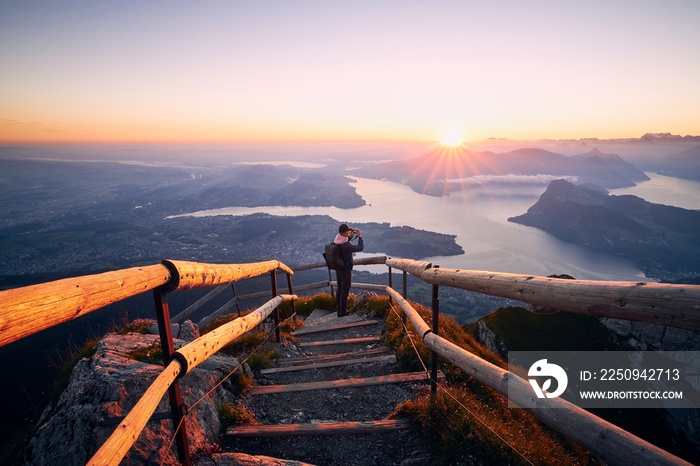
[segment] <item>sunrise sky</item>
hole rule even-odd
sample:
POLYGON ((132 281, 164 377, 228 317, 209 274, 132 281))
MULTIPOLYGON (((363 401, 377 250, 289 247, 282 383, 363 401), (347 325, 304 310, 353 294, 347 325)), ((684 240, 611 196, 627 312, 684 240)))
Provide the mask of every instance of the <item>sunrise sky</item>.
POLYGON ((700 136, 700 0, 488 1, 306 1, 302 0, 148 1, 0 0, 0 141, 254 141, 335 140, 434 140, 447 129, 468 139, 495 137, 518 139, 598 137, 602 138, 637 137, 649 131, 700 136))

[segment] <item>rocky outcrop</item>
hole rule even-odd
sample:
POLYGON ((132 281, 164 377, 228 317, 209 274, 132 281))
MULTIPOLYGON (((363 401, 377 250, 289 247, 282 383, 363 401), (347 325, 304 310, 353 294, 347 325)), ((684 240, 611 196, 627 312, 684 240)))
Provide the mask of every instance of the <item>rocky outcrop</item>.
POLYGON ((505 344, 487 324, 484 319, 480 319, 477 323, 477 340, 485 346, 492 352, 501 356, 507 355, 507 348, 505 344))
POLYGON ((691 279, 700 273, 700 212, 666 205, 651 203, 633 195, 616 196, 578 186, 563 180, 554 180, 539 199, 525 214, 509 218, 508 221, 539 228, 562 240, 625 258, 635 263, 644 270, 647 276, 666 281, 683 281, 691 279))
MULTIPOLYGON (((601 322, 616 335, 621 344, 633 350, 646 351, 700 351, 700 333, 689 330, 657 325, 643 322, 637 322, 607 318, 600 318, 601 322)), ((683 409, 670 409, 665 411, 665 418, 671 428, 681 436, 688 439, 700 452, 700 410, 689 408, 683 409)))
MULTIPOLYGON (((99 343, 94 357, 80 361, 73 370, 69 384, 55 406, 50 406, 43 415, 38 435, 29 442, 25 465, 84 465, 112 433, 119 421, 114 419, 128 414, 136 403, 162 370, 163 366, 137 361, 128 355, 134 350, 160 344, 158 336, 131 333, 125 336, 109 334, 99 343)), ((216 355, 210 358, 180 380, 182 395, 189 412, 186 418, 190 452, 210 452, 217 441, 220 427, 216 404, 232 400, 231 380, 226 377, 240 365, 234 357, 216 355), (222 381, 225 381, 210 394, 206 393, 222 381)), ((125 460, 125 464, 177 464, 175 448, 169 448, 173 433, 170 419, 149 422, 125 460)), ((170 412, 166 395, 155 412, 170 412)), ((193 337, 199 334, 186 325, 193 337)), ((186 343, 181 340, 176 340, 176 347, 186 343)))
POLYGON ((647 351, 700 351, 700 333, 689 330, 657 325, 649 323, 606 318, 600 318, 601 323, 614 333, 622 345, 634 350, 647 351))

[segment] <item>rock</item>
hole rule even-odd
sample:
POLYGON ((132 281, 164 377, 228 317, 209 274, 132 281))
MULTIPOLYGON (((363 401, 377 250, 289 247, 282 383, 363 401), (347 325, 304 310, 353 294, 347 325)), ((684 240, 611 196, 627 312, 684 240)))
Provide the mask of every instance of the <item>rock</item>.
MULTIPOLYGON (((159 335, 159 328, 157 322, 155 322, 148 327, 148 331, 152 334, 157 335, 159 335)), ((171 323, 171 331, 172 335, 178 336, 179 332, 180 325, 176 323, 171 323)))
POLYGON ((179 329, 178 338, 185 341, 193 341, 201 336, 197 325, 190 320, 187 320, 181 324, 179 329))
POLYGON ((364 290, 365 291, 361 291, 355 295, 354 305, 357 310, 367 310, 369 306, 369 302, 370 298, 377 295, 377 293, 364 290))
POLYGON ((502 356, 506 355, 508 350, 505 344, 487 324, 482 318, 477 323, 477 339, 483 344, 492 352, 502 356))
MULTIPOLYGON (((77 465, 85 464, 111 435, 119 421, 113 421, 109 418, 126 416, 150 385, 163 370, 162 366, 140 362, 127 356, 133 349, 159 344, 159 336, 132 333, 124 336, 109 334, 99 343, 94 357, 80 361, 73 370, 68 386, 59 399, 55 407, 49 407, 42 416, 39 432, 28 445, 25 465, 44 465, 48 464, 77 465)), ((194 369, 179 381, 184 403, 189 409, 186 421, 190 452, 205 451, 218 441, 220 422, 216 407, 218 403, 232 400, 231 383, 228 379, 208 397, 206 393, 238 366, 238 361, 233 357, 215 356, 194 369)), ((125 462, 131 465, 146 464, 177 464, 175 448, 169 448, 172 436, 171 420, 150 421, 125 458, 125 462)), ((166 395, 156 409, 157 413, 171 411, 166 395)))
POLYGON ((622 341, 635 350, 648 351, 700 351, 700 333, 689 330, 672 327, 664 326, 643 322, 630 321, 608 318, 600 318, 600 321, 608 328, 622 341))

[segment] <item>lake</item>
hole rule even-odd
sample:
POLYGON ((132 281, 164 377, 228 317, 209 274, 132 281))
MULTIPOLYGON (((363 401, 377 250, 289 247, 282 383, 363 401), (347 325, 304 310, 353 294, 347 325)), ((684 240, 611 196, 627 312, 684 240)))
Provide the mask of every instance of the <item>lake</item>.
MULTIPOLYGON (((189 216, 270 214, 281 216, 328 215, 341 222, 354 223, 387 222, 394 226, 407 226, 456 236, 456 241, 465 251, 465 255, 423 258, 442 267, 540 275, 568 274, 578 279, 648 281, 641 270, 631 262, 611 255, 593 252, 589 249, 562 241, 541 230, 509 222, 507 218, 522 214, 537 201, 546 188, 546 184, 518 185, 495 184, 479 186, 442 197, 422 195, 401 184, 392 182, 352 177, 358 193, 368 204, 351 210, 332 207, 288 207, 276 206, 223 208, 184 214, 189 216)), ((653 202, 700 210, 700 183, 648 173, 651 179, 632 188, 611 190, 611 194, 633 194, 653 202)))

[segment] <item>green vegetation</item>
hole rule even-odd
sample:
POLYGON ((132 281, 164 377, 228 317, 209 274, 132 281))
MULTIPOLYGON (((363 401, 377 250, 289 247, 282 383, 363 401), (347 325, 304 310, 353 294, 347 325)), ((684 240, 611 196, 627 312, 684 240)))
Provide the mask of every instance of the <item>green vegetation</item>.
MULTIPOLYGON (((257 371, 264 368, 272 367, 272 361, 281 357, 279 352, 263 345, 270 336, 269 332, 264 332, 256 329, 238 337, 235 341, 223 347, 220 351, 224 353, 246 361, 253 371, 257 371)), ((216 319, 211 323, 203 328, 200 332, 203 335, 239 317, 235 314, 227 314, 216 319)))
MULTIPOLYGON (((521 307, 501 308, 484 318, 485 323, 493 330, 497 337, 499 343, 503 342, 508 350, 527 351, 593 351, 620 350, 619 345, 611 338, 610 333, 602 323, 595 317, 576 314, 565 312, 542 314, 533 313, 521 307)), ((477 323, 464 325, 465 330, 472 335, 476 335, 477 329, 477 323)))
POLYGON ((240 403, 235 404, 231 402, 226 402, 217 405, 217 411, 222 424, 226 426, 235 425, 259 425, 260 423, 255 418, 254 414, 250 412, 247 408, 240 403))
MULTIPOLYGON (((431 358, 431 353, 420 337, 416 335, 411 323, 407 319, 406 324, 410 338, 406 338, 406 332, 402 322, 402 312, 398 309, 398 314, 394 312, 387 312, 385 320, 386 330, 385 341, 393 350, 402 369, 408 371, 423 370, 421 360, 428 364, 431 358)), ((475 337, 465 332, 454 319, 441 315, 439 322, 439 335, 478 356, 494 364, 505 367, 504 362, 478 342, 475 337)), ((432 325, 432 311, 421 305, 413 303, 414 308, 428 325, 432 325)), ((456 380, 462 377, 462 371, 448 364, 442 370, 447 374, 451 374, 456 380)))
POLYGON ((72 349, 69 355, 60 367, 58 375, 56 380, 50 405, 55 406, 60 396, 67 387, 74 367, 84 358, 90 358, 95 354, 97 346, 101 338, 95 337, 86 342, 82 347, 72 349))
MULTIPOLYGON (((308 316, 316 309, 334 310, 336 306, 335 301, 330 293, 320 293, 313 296, 304 296, 300 297, 294 301, 294 311, 299 315, 308 316)), ((293 314, 291 302, 285 302, 280 307, 281 318, 284 319, 289 317, 293 314)), ((354 302, 354 298, 351 293, 348 303, 350 307, 354 302)))
POLYGON ((156 323, 156 321, 152 319, 136 319, 131 322, 126 324, 122 329, 116 333, 120 335, 125 335, 130 333, 149 334, 148 327, 156 323))
POLYGON ((131 358, 144 363, 156 365, 163 365, 163 355, 162 348, 159 342, 148 346, 138 348, 127 354, 131 358))

